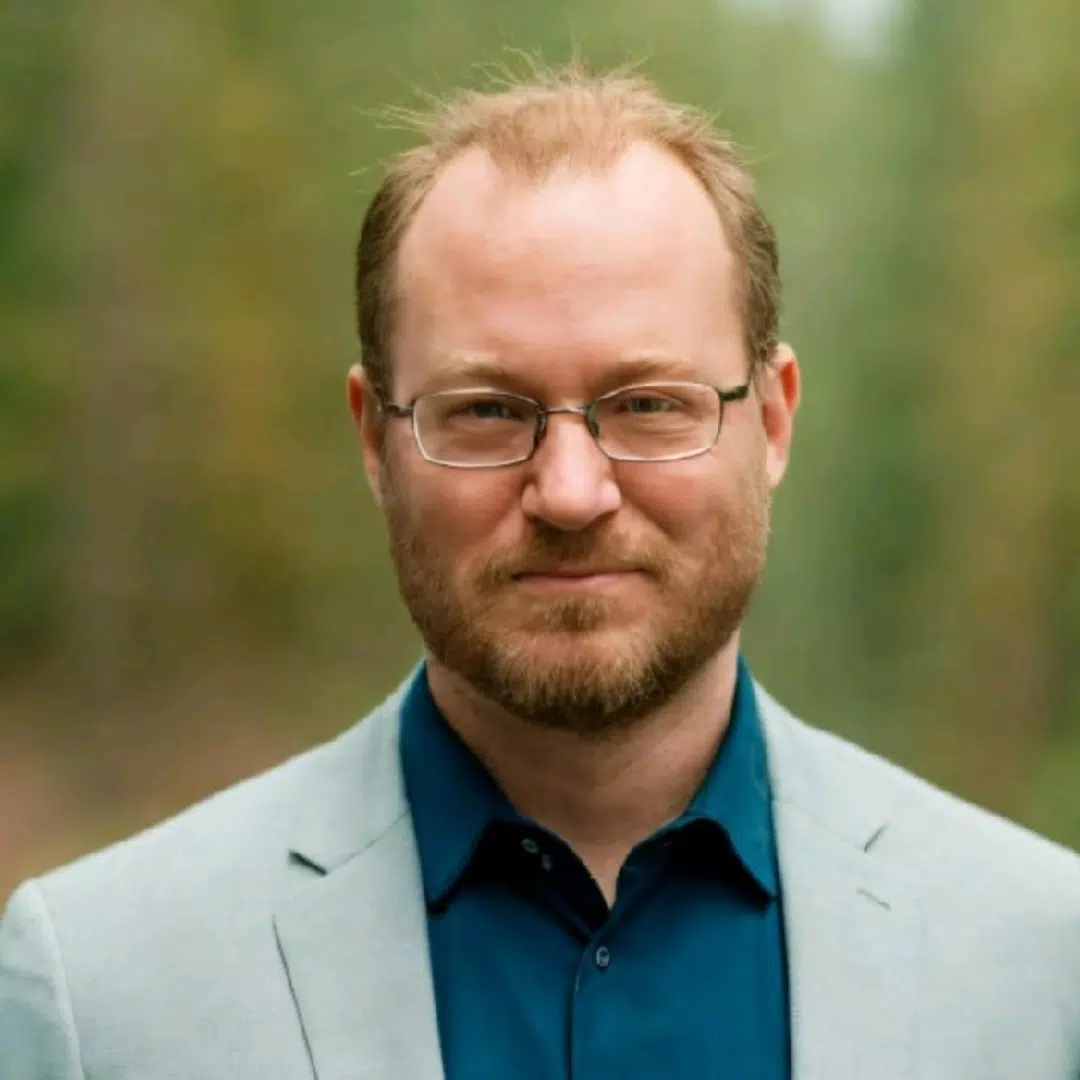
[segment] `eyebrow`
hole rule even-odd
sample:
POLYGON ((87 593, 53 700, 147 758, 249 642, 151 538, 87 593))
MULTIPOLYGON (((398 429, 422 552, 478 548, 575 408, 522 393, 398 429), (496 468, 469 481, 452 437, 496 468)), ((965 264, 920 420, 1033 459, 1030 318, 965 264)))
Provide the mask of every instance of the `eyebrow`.
POLYGON ((636 382, 646 382, 650 380, 673 380, 692 379, 699 382, 702 376, 694 370, 692 362, 682 355, 656 351, 648 351, 630 354, 620 359, 610 373, 603 381, 608 389, 636 382))
MULTIPOLYGON (((513 371, 493 353, 454 352, 439 356, 424 382, 422 394, 453 387, 487 386, 512 388, 523 393, 529 388, 530 374, 513 371)), ((691 364, 684 356, 656 351, 645 351, 626 355, 605 372, 596 393, 603 393, 621 386, 650 380, 689 379, 696 378, 691 364)))
POLYGON ((443 389, 455 384, 463 386, 478 385, 508 385, 520 383, 520 379, 492 353, 455 352, 439 356, 423 382, 423 392, 443 389))

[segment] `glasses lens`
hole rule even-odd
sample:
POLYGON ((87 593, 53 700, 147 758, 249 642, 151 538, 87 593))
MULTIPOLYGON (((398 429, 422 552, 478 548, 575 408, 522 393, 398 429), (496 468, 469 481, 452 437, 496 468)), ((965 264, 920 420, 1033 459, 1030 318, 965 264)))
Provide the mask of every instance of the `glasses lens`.
POLYGON ((453 465, 474 466, 506 464, 526 459, 532 452, 537 422, 536 408, 530 401, 515 395, 479 390, 445 392, 420 397, 415 403, 414 415, 417 438, 425 455, 436 462, 453 465))
POLYGON ((712 446, 718 436, 721 419, 721 404, 716 391, 706 385, 691 383, 657 383, 626 388, 597 402, 595 410, 600 445, 610 456, 642 460, 669 459, 703 452, 712 446))

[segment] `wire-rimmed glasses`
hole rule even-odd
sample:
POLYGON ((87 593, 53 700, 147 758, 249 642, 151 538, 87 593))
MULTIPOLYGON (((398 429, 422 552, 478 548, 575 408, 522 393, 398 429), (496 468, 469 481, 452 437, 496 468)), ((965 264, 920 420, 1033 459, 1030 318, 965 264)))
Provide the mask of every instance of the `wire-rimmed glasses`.
POLYGON ((522 463, 532 458, 545 434, 550 416, 565 413, 581 415, 601 451, 613 461, 658 462, 682 460, 707 453, 718 440, 726 404, 747 398, 750 382, 725 390, 697 382, 651 382, 624 387, 605 394, 586 404, 549 407, 527 396, 486 388, 455 389, 420 395, 408 406, 385 401, 380 404, 389 417, 410 419, 413 435, 423 458, 434 464, 458 468, 498 468, 522 463))

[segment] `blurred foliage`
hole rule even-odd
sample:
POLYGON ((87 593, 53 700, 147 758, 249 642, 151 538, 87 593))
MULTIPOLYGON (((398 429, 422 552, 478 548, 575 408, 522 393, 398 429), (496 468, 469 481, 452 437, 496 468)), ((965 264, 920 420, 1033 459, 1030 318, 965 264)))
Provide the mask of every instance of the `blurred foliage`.
POLYGON ((887 32, 852 48, 810 0, 765 4, 711 0, 517 0, 417 0, 259 4, 251 0, 7 2, 0 10, 0 565, 0 851, 6 854, 1 884, 132 829, 348 723, 402 676, 417 654, 362 479, 344 400, 344 372, 355 356, 350 288, 353 236, 384 159, 408 138, 377 119, 377 110, 486 78, 479 61, 505 62, 509 45, 557 62, 575 51, 599 66, 635 59, 672 95, 712 110, 748 152, 781 238, 787 297, 785 332, 802 356, 807 389, 792 474, 778 500, 772 562, 747 638, 757 674, 798 711, 1073 845, 1080 845, 1080 427, 1072 415, 1080 396, 1080 65, 1080 8, 1071 0, 918 0, 897 6, 887 32))

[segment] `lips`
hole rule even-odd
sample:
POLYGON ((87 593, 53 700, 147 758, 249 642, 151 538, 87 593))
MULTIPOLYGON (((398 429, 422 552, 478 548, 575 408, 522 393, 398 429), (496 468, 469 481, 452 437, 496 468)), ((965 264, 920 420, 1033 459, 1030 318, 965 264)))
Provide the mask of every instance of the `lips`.
POLYGON ((563 578, 569 579, 607 576, 632 572, 639 569, 638 567, 615 566, 579 567, 553 566, 552 567, 532 568, 515 573, 511 576, 516 580, 530 577, 563 578))
POLYGON ((569 567, 561 566, 526 572, 514 575, 513 580, 517 588, 525 592, 551 596, 556 595, 598 594, 625 588, 631 582, 640 577, 640 571, 623 568, 615 569, 608 567, 569 567))

